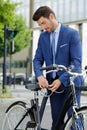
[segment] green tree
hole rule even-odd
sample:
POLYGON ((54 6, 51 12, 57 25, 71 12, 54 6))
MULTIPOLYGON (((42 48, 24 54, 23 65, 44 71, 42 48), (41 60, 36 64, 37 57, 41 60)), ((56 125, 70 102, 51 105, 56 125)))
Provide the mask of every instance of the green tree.
MULTIPOLYGON (((11 3, 10 0, 0 0, 0 57, 4 56, 3 55, 4 45, 4 25, 7 24, 10 28, 18 31, 18 32, 15 38, 14 37, 15 48, 15 52, 19 51, 25 47, 30 45, 29 44, 31 39, 31 31, 30 29, 26 27, 26 20, 22 17, 24 16, 18 15, 17 15, 15 11, 16 7, 20 4, 23 4, 21 3, 11 3)), ((7 51, 9 55, 9 51, 8 47, 9 49, 10 40, 8 40, 7 45, 7 51)))
MULTIPOLYGON (((31 35, 31 30, 30 29, 26 27, 26 20, 21 16, 23 15, 16 15, 16 19, 14 23, 15 29, 15 30, 19 31, 18 32, 15 38, 14 39, 14 44, 15 42, 14 47, 14 53, 17 52, 26 47, 29 47, 29 44, 32 38, 31 35)), ((8 48, 7 51, 8 53, 6 54, 9 54, 9 49, 10 43, 12 39, 10 40, 9 40, 7 44, 8 48)))
POLYGON ((29 46, 29 44, 31 40, 32 36, 31 38, 31 30, 28 28, 26 28, 26 21, 21 15, 19 16, 20 15, 16 16, 15 27, 17 28, 14 28, 18 31, 18 35, 14 38, 15 48, 15 52, 19 51, 24 48, 28 46, 29 46))

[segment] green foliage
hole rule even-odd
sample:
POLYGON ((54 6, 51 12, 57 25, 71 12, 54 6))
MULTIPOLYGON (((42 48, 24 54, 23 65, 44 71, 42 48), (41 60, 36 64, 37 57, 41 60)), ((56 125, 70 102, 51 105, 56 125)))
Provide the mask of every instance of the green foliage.
MULTIPOLYGON (((14 39, 15 48, 15 52, 19 51, 25 47, 30 45, 29 44, 31 39, 31 31, 30 29, 26 27, 26 20, 22 17, 24 16, 18 15, 17 15, 15 10, 18 5, 23 3, 11 3, 10 0, 0 0, 0 57, 4 56, 3 55, 4 47, 4 26, 6 23, 9 27, 10 28, 14 30, 17 30, 18 32, 15 38, 14 39)), ((10 41, 11 40, 7 41, 7 55, 9 55, 9 47, 10 41)))
POLYGON ((4 25, 6 24, 11 25, 9 26, 13 28, 14 26, 14 24, 13 24, 15 20, 15 9, 18 4, 16 3, 17 4, 12 4, 11 5, 10 0, 0 0, 0 43, 2 44, 4 40, 4 25))
POLYGON ((9 87, 5 86, 7 87, 3 90, 1 89, 1 85, 0 88, 0 98, 12 98, 13 96, 9 89, 9 87))
POLYGON ((26 20, 24 19, 23 18, 21 15, 20 16, 16 16, 16 20, 15 24, 16 28, 15 28, 18 32, 17 36, 14 38, 15 48, 15 52, 19 51, 24 48, 28 46, 29 46, 29 44, 32 38, 31 35, 31 30, 28 28, 26 28, 26 20))

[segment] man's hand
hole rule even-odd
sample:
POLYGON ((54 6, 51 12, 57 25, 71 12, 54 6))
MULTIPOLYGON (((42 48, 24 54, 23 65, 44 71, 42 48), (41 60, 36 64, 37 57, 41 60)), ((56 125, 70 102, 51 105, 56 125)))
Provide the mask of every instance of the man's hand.
POLYGON ((44 76, 39 76, 38 79, 39 84, 41 88, 48 88, 48 82, 44 76))
POLYGON ((56 81, 55 79, 51 85, 49 85, 49 90, 51 90, 53 92, 57 90, 60 86, 61 85, 61 81, 57 79, 56 81))

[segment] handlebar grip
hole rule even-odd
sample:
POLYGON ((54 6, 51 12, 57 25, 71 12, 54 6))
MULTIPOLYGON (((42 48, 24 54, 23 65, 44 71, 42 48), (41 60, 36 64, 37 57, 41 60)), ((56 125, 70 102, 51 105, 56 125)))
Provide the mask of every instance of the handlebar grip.
POLYGON ((41 66, 40 71, 47 70, 47 71, 56 69, 57 66, 55 65, 51 65, 46 67, 42 67, 41 66))

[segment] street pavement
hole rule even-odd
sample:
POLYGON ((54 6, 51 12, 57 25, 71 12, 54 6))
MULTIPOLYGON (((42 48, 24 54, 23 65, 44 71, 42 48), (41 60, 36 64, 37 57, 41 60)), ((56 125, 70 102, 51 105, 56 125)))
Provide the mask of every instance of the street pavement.
MULTIPOLYGON (((12 91, 13 98, 9 98, 5 99, 7 98, 3 99, 0 99, 0 130, 1 130, 2 125, 5 114, 5 112, 8 106, 13 102, 20 100, 24 101, 28 103, 30 102, 30 101, 34 96, 34 92, 26 89, 25 90, 25 86, 16 85, 14 86, 9 86, 10 88, 11 93, 12 91)), ((49 100, 47 102, 46 108, 44 114, 43 120, 42 121, 42 125, 44 128, 48 128, 50 130, 52 120, 51 119, 49 100)), ((87 105, 87 95, 86 94, 82 94, 81 99, 81 103, 82 107, 83 105, 87 105)), ((41 94, 39 98, 40 102, 41 103, 42 98, 41 94)))

